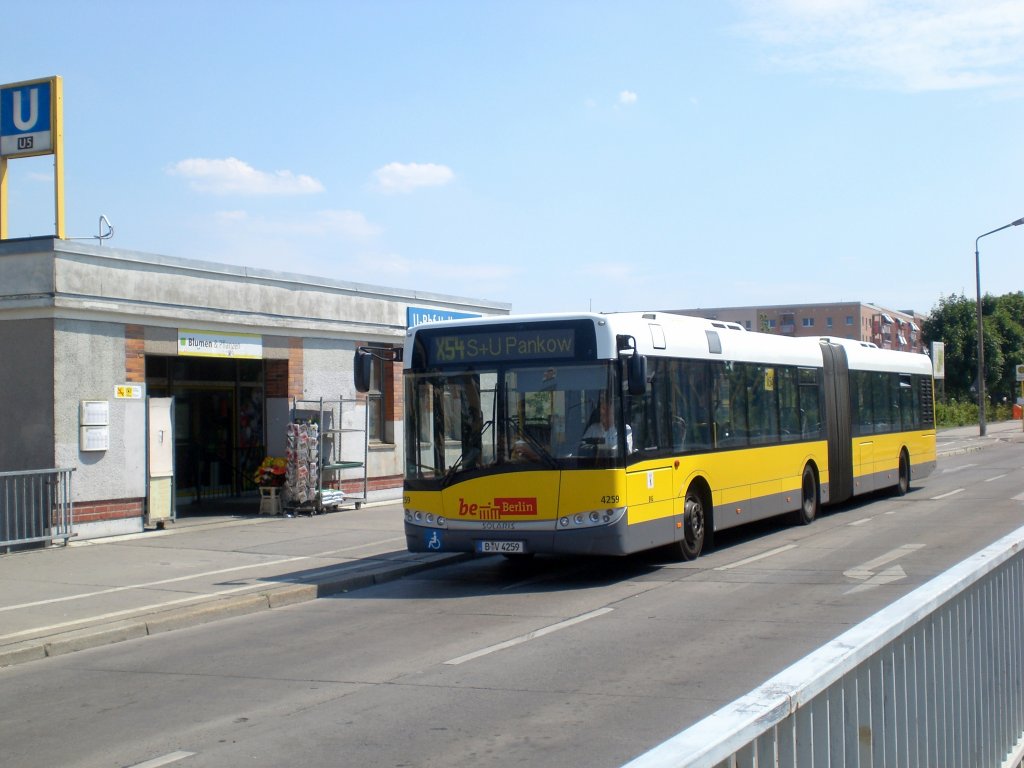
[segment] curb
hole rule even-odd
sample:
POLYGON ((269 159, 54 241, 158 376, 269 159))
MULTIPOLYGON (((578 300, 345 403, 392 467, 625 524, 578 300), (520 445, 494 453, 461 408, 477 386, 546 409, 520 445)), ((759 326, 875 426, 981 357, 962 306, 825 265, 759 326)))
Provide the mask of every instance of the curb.
POLYGON ((285 607, 396 580, 408 575, 473 558, 472 554, 456 553, 448 555, 425 555, 414 561, 383 564, 332 580, 316 583, 296 583, 264 588, 256 592, 219 598, 166 610, 23 641, 0 648, 0 668, 199 625, 222 619, 247 615, 265 610, 285 607))

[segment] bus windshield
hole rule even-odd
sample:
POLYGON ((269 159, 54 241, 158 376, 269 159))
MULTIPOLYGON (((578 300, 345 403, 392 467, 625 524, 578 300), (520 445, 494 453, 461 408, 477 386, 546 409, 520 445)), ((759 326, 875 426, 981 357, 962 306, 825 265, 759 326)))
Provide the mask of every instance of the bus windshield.
POLYGON ((629 431, 621 428, 622 415, 618 366, 608 361, 596 363, 568 363, 555 366, 495 366, 406 374, 406 481, 419 488, 440 487, 470 476, 519 468, 541 469, 622 466, 625 453, 630 450, 629 431))

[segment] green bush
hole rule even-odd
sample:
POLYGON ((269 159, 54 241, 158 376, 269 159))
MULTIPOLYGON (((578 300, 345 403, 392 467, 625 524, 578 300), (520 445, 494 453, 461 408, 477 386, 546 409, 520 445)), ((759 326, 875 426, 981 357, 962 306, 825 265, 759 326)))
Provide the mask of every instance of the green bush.
POLYGON ((968 402, 962 402, 952 399, 945 403, 936 403, 936 423, 938 427, 948 427, 963 426, 978 422, 978 408, 976 403, 968 402))
MULTIPOLYGON (((938 427, 947 427, 964 426, 978 423, 978 405, 973 402, 961 402, 951 398, 947 403, 936 403, 936 422, 938 427)), ((986 421, 1003 421, 1012 419, 1012 404, 1006 403, 992 404, 986 408, 986 421)))

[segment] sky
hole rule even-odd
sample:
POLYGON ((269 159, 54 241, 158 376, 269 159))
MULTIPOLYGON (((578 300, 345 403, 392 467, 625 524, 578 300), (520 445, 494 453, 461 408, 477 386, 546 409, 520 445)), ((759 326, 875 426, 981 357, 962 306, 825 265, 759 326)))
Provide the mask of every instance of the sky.
MULTIPOLYGON (((975 295, 975 238, 1024 216, 1024 0, 678 0, 674 2, 423 0, 93 2, 38 0, 4 8, 0 85, 58 75, 63 78, 66 234, 97 244, 101 215, 114 227, 107 247, 511 304, 513 312, 641 310, 858 301, 927 313, 946 295, 975 295)), ((9 234, 14 237, 54 235, 53 157, 9 160, 9 234)), ((980 239, 982 290, 997 295, 1024 289, 1024 230, 1022 225, 980 239)))

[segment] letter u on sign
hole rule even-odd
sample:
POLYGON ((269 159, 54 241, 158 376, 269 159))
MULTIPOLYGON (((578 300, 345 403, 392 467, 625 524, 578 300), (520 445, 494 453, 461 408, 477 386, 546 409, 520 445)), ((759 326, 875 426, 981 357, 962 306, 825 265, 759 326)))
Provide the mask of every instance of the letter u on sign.
POLYGON ((12 93, 12 116, 15 127, 21 131, 28 131, 34 128, 39 118, 39 88, 32 88, 25 90, 17 90, 12 93), (28 119, 24 117, 23 97, 28 94, 28 119))

